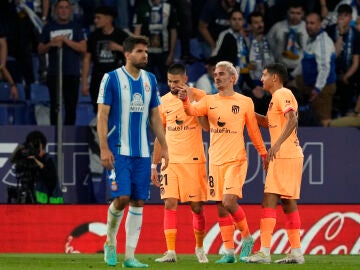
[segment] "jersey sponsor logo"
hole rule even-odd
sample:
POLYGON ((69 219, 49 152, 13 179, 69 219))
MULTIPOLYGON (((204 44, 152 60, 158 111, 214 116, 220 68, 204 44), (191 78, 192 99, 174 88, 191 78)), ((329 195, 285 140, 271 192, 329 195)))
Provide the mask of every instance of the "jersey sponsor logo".
POLYGON ((217 123, 218 126, 221 127, 225 126, 226 122, 222 122, 221 123, 220 118, 219 116, 217 123))
POLYGON ((240 106, 236 105, 233 105, 232 108, 232 113, 237 114, 238 114, 240 110, 240 106))
POLYGON ((130 105, 130 112, 143 112, 144 110, 144 105, 142 95, 139 93, 135 93, 132 98, 133 98, 130 105))
POLYGON ((177 115, 176 118, 175 123, 178 125, 182 125, 184 121, 183 120, 179 120, 177 115))

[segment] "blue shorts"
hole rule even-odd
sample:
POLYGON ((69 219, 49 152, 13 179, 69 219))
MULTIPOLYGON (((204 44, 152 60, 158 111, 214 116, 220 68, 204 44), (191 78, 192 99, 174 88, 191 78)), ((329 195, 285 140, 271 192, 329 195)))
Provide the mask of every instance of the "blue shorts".
POLYGON ((132 157, 120 155, 115 155, 115 165, 114 167, 115 177, 112 177, 112 171, 108 170, 107 175, 108 183, 110 188, 110 192, 111 198, 122 196, 130 196, 130 200, 145 200, 149 198, 149 190, 151 178, 151 158, 136 157, 132 157))

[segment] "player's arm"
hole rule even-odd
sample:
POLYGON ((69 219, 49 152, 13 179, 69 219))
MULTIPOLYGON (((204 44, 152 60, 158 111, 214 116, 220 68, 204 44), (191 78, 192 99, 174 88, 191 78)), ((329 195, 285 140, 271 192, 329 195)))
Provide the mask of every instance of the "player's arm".
POLYGON ((274 158, 276 158, 276 154, 279 150, 281 145, 291 134, 297 127, 298 125, 298 120, 297 113, 293 110, 289 110, 289 111, 285 113, 286 121, 284 128, 281 133, 274 145, 269 149, 267 158, 269 162, 270 161, 274 158))
POLYGON ((83 95, 87 96, 89 93, 88 81, 88 77, 90 69, 91 53, 87 52, 84 54, 83 61, 82 70, 81 81, 82 89, 81 87, 82 95, 83 95))
POLYGON ((97 131, 99 139, 100 153, 101 162, 104 167, 109 170, 114 168, 113 167, 114 161, 114 157, 112 153, 109 148, 107 139, 108 131, 108 118, 110 110, 110 106, 108 105, 98 103, 97 124, 97 131))
POLYGON ((168 151, 168 147, 165 138, 165 134, 158 107, 155 107, 150 110, 150 126, 155 135, 158 140, 159 144, 161 145, 160 158, 165 160, 164 161, 164 165, 162 166, 162 170, 165 170, 168 165, 169 159, 168 151))
POLYGON ((151 180, 154 185, 158 187, 160 186, 157 169, 157 164, 160 162, 161 158, 161 146, 157 138, 154 141, 154 145, 152 158, 151 171, 151 180))
POLYGON ((255 113, 256 118, 258 125, 264 128, 268 128, 268 121, 267 116, 262 115, 257 113, 255 113))

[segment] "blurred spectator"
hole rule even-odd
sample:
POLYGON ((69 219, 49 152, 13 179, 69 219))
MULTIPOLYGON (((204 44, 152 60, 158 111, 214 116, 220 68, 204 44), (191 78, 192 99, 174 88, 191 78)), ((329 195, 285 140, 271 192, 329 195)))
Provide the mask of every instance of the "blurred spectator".
POLYGON ((249 70, 250 78, 252 79, 254 86, 249 95, 253 100, 256 112, 265 116, 271 99, 271 95, 266 91, 262 87, 262 83, 260 80, 262 76, 262 72, 265 66, 274 63, 274 57, 269 45, 267 38, 264 34, 264 22, 263 15, 259 12, 251 12, 248 17, 248 22, 249 32, 246 38, 249 50, 249 60, 253 68, 249 70))
POLYGON ((328 35, 322 28, 320 15, 316 13, 310 13, 306 18, 306 28, 309 38, 305 48, 303 56, 301 60, 301 65, 293 72, 292 76, 294 76, 302 74, 302 76, 298 76, 296 82, 300 91, 307 96, 307 100, 312 104, 315 113, 323 126, 328 126, 331 119, 332 105, 333 96, 336 90, 335 57, 335 48, 332 41, 328 35))
POLYGON ((17 100, 18 96, 18 91, 15 83, 11 75, 7 69, 6 67, 7 49, 7 44, 6 39, 3 35, 0 27, 0 81, 4 79, 8 82, 9 82, 11 88, 10 93, 10 98, 14 100, 17 100))
POLYGON ((348 115, 348 116, 341 117, 334 119, 331 120, 329 124, 330 127, 360 127, 360 96, 358 96, 355 108, 353 113, 348 115))
POLYGON ((350 5, 352 9, 352 26, 356 25, 356 21, 360 14, 360 0, 347 0, 337 1, 337 4, 332 11, 328 9, 328 2, 332 2, 334 1, 324 0, 319 0, 321 5, 321 14, 325 20, 323 20, 327 23, 323 23, 324 28, 325 27, 334 24, 336 24, 337 20, 337 13, 338 9, 341 5, 346 4, 350 5))
POLYGON ((149 64, 150 71, 155 74, 159 82, 166 83, 167 79, 166 80, 167 67, 173 62, 177 39, 177 17, 175 9, 171 4, 163 2, 160 0, 139 0, 136 7, 134 18, 134 35, 143 35, 149 37, 150 43, 148 48, 149 64))
POLYGON ((236 2, 236 0, 209 0, 205 2, 199 18, 198 27, 202 49, 202 53, 204 58, 208 58, 212 53, 216 46, 216 41, 220 33, 221 32, 229 28, 229 16, 231 12, 235 9, 239 9, 239 6, 236 2))
POLYGON ((301 1, 294 0, 289 3, 289 7, 287 13, 287 19, 279 22, 272 26, 267 36, 270 46, 270 47, 273 52, 275 57, 275 61, 285 64, 288 69, 288 73, 294 70, 299 63, 305 46, 308 35, 306 31, 305 22, 303 21, 304 11, 301 1))
POLYGON ((215 85, 213 75, 216 63, 218 62, 216 57, 210 57, 205 61, 206 73, 205 73, 196 81, 195 86, 195 87, 204 91, 208 94, 214 94, 218 92, 215 85))
POLYGON ((327 30, 328 33, 335 45, 336 57, 337 90, 334 98, 334 104, 333 106, 335 111, 338 116, 344 116, 349 113, 354 109, 356 97, 358 93, 358 86, 359 84, 358 75, 360 48, 360 33, 356 30, 355 26, 351 26, 352 14, 352 9, 350 5, 344 4, 337 9, 337 24, 330 26, 327 30))
POLYGON ((113 21, 116 16, 115 11, 113 8, 106 6, 101 6, 95 9, 95 17, 94 19, 96 30, 89 34, 87 42, 87 51, 84 56, 83 61, 81 82, 82 84, 82 95, 89 95, 90 92, 91 100, 95 113, 97 113, 97 100, 100 82, 104 74, 117 68, 125 64, 125 59, 122 44, 128 34, 122 30, 114 27, 113 21), (90 88, 88 85, 88 77, 90 70, 91 63, 93 63, 91 75, 90 88))
POLYGON ((81 56, 86 50, 86 43, 81 28, 70 19, 72 14, 70 0, 59 0, 55 6, 56 20, 50 22, 45 25, 43 31, 40 36, 40 41, 38 47, 39 54, 49 53, 49 66, 47 78, 47 84, 50 96, 50 123, 54 126, 57 122, 58 109, 57 90, 58 59, 58 48, 63 48, 62 71, 63 77, 61 79, 63 83, 63 93, 65 112, 65 125, 74 125, 76 118, 76 109, 78 98, 79 89, 80 61, 81 56))
POLYGON ((192 6, 191 0, 172 0, 171 3, 176 8, 176 12, 178 17, 178 35, 180 40, 181 48, 181 59, 186 63, 191 63, 196 61, 195 57, 191 54, 190 47, 190 40, 193 35, 193 30, 192 11, 191 4, 192 6))
POLYGON ((249 62, 249 52, 244 35, 243 27, 245 22, 243 14, 240 10, 233 10, 230 14, 230 27, 220 33, 216 43, 216 47, 213 51, 212 56, 216 56, 218 60, 225 61, 229 61, 235 66, 239 73, 239 78, 236 87, 243 88, 246 82, 246 87, 253 89, 255 86, 249 75, 249 70, 255 68, 249 62))
MULTIPOLYGON (((238 3, 239 1, 240 9, 243 12, 245 20, 251 14, 249 13, 255 12, 255 11, 260 13, 260 14, 264 16, 265 14, 265 9, 264 0, 237 0, 238 3)), ((244 27, 247 32, 248 29, 248 21, 245 21, 245 27, 244 27)))

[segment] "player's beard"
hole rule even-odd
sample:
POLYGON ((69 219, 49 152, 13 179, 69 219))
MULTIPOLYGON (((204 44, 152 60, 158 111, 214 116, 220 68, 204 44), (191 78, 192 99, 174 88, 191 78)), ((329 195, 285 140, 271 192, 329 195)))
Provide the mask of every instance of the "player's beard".
POLYGON ((175 89, 170 89, 171 94, 173 95, 177 95, 179 91, 177 88, 173 88, 175 89))
POLYGON ((143 63, 145 62, 141 63, 138 63, 134 64, 134 67, 138 69, 142 69, 146 68, 147 64, 148 63, 143 63))

